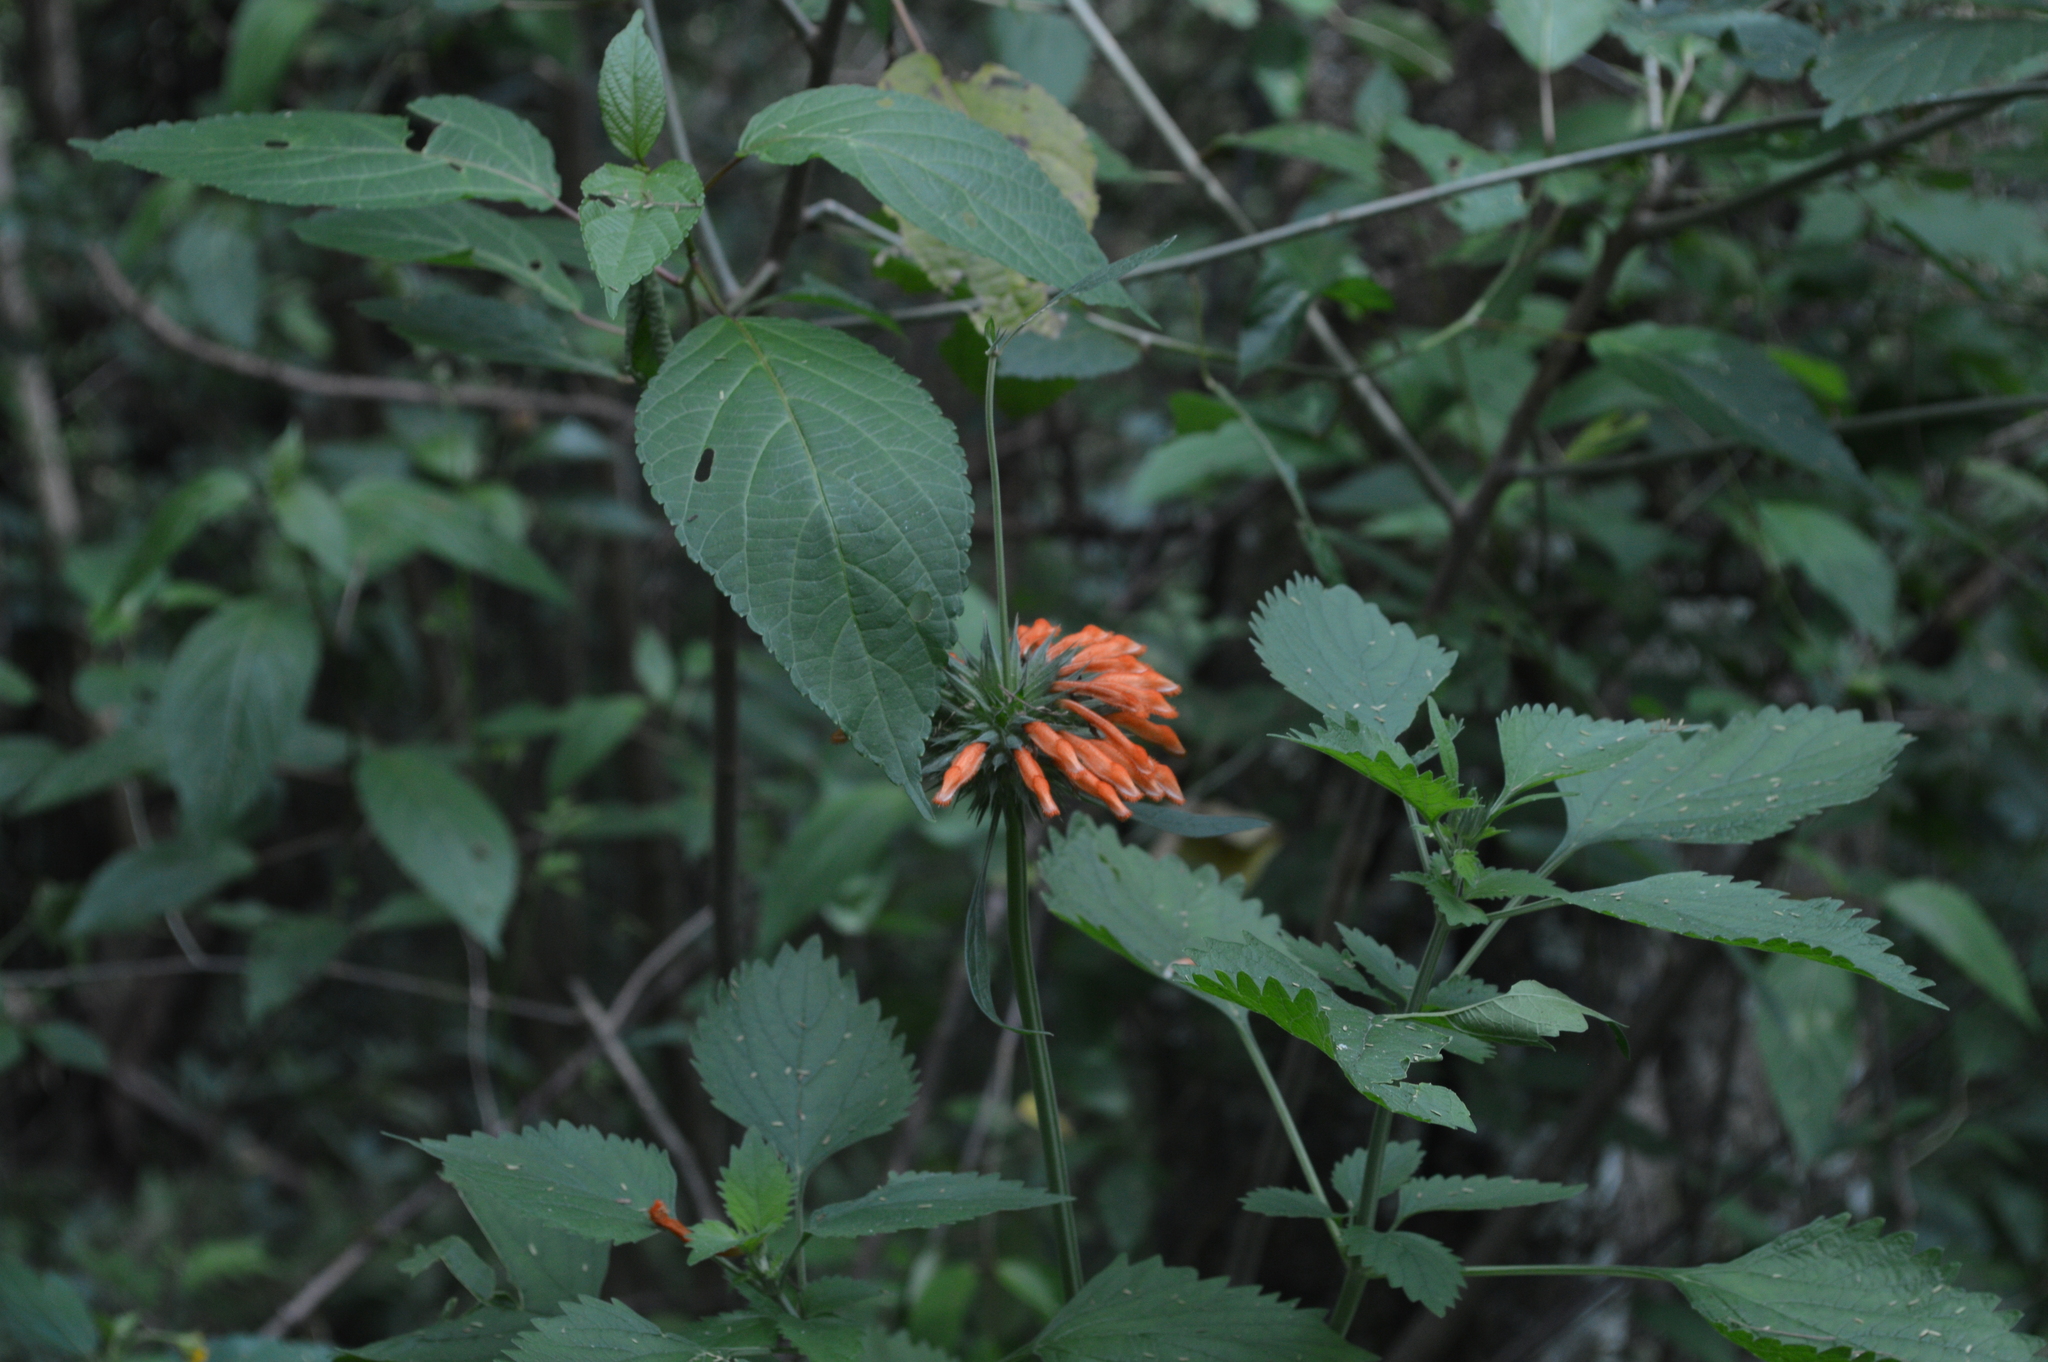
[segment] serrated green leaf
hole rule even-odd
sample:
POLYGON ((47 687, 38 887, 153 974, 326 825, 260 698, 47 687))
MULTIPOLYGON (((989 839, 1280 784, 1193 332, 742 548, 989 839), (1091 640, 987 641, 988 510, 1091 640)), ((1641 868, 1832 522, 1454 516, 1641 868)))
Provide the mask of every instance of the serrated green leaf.
POLYGON ((1465 885, 1466 896, 1475 899, 1518 897, 1549 898, 1561 892, 1558 886, 1546 877, 1531 871, 1514 868, 1481 866, 1465 885))
POLYGON ((886 1184, 859 1198, 818 1208, 805 1225, 816 1236, 847 1238, 958 1223, 999 1212, 1041 1208, 1066 1202, 1072 1199, 998 1177, 972 1173, 914 1172, 892 1174, 886 1184))
MULTIPOLYGON (((1420 1141, 1391 1141, 1386 1145, 1376 1201, 1393 1193, 1412 1179, 1424 1160, 1420 1141)), ((1353 1150, 1332 1167, 1331 1185, 1343 1197, 1347 1207, 1356 1205, 1362 1186, 1368 1151, 1362 1147, 1353 1150)))
POLYGON ((1588 344, 1593 355, 1627 382, 1671 404, 1713 436, 1749 445, 1823 478, 1860 487, 1867 483, 1862 469, 1799 384, 1756 345, 1733 336, 1698 328, 1642 322, 1597 332, 1588 344))
POLYGON ((364 753, 354 772, 358 799, 375 836, 409 877, 446 909, 454 920, 495 954, 502 926, 517 891, 518 855, 510 827, 498 809, 483 792, 436 757, 419 750, 389 749, 364 753))
POLYGON ((1629 721, 1595 719, 1553 706, 1538 707, 1531 704, 1506 711, 1497 716, 1496 727, 1504 770, 1504 788, 1511 796, 1568 776, 1597 770, 1616 763, 1640 745, 1671 729, 1670 725, 1637 720, 1629 721))
POLYGON ((1376 746, 1381 736, 1370 728, 1361 728, 1348 716, 1340 721, 1326 721, 1308 734, 1288 733, 1285 738, 1336 759, 1409 803, 1424 818, 1433 822, 1452 811, 1476 806, 1477 800, 1465 794, 1456 779, 1419 772, 1414 764, 1397 751, 1376 746))
POLYGON ((718 1187, 727 1216, 741 1237, 748 1238, 774 1230, 790 1218, 795 1188, 787 1165, 759 1133, 750 1129, 730 1156, 718 1187))
POLYGON ((1335 1211, 1319 1198, 1306 1191, 1291 1188, 1265 1187, 1252 1190, 1240 1199, 1243 1207, 1247 1212, 1281 1218, 1330 1218, 1336 1215, 1335 1211))
POLYGON ((172 655, 152 722, 160 736, 170 782, 178 795, 184 829, 197 832, 225 827, 246 811, 266 790, 287 742, 300 724, 321 661, 319 628, 299 609, 256 597, 223 605, 187 634, 172 655))
POLYGON ((1790 502, 1762 501, 1755 506, 1761 536, 1775 556, 1796 565, 1816 590, 1837 606, 1853 626, 1881 645, 1892 641, 1896 623, 1897 574, 1890 556, 1868 535, 1840 515, 1817 506, 1790 502))
POLYGON ((321 975, 332 960, 346 947, 352 933, 348 924, 336 917, 299 913, 266 922, 252 933, 247 953, 247 968, 244 978, 244 1018, 253 1025, 296 996, 321 975))
POLYGON ((295 234, 312 245, 381 260, 486 269, 527 287, 554 306, 572 311, 581 306, 581 296, 546 244, 518 220, 471 203, 458 202, 424 207, 326 211, 292 224, 295 234))
POLYGON ((1796 900, 1760 885, 1696 872, 1681 872, 1564 896, 1566 901, 1640 925, 1702 939, 1802 957, 1861 974, 1913 1000, 1940 1007, 1944 1006, 1923 992, 1932 985, 1889 951, 1890 942, 1874 933, 1875 920, 1861 916, 1834 899, 1796 900))
POLYGON ((1441 1020, 1458 1030, 1494 1043, 1543 1045, 1548 1037, 1587 1030, 1586 1016, 1612 1021, 1599 1012, 1579 1004, 1559 991, 1535 981, 1517 981, 1507 991, 1443 1016, 1441 1020))
POLYGON ((103 633, 131 626, 141 591, 201 530, 237 511, 253 497, 254 483, 246 474, 234 469, 213 469, 186 482, 161 501, 100 600, 93 604, 94 631, 103 633))
POLYGON ((455 290, 437 288, 406 299, 370 299, 354 304, 360 314, 381 322, 415 344, 505 364, 515 364, 616 379, 615 367, 574 349, 556 318, 543 311, 455 290))
POLYGON ((1394 750, 1424 700, 1449 675, 1457 656, 1440 648, 1434 636, 1419 638, 1405 625, 1394 624, 1348 586, 1331 588, 1305 576, 1298 576, 1264 598, 1251 623, 1259 657, 1275 680, 1327 720, 1351 718, 1367 740, 1360 751, 1394 750))
POLYGON ((240 843, 212 836, 188 834, 120 852, 102 864, 91 876, 62 931, 71 938, 149 927, 168 914, 198 905, 225 886, 251 873, 257 867, 254 855, 240 843))
POLYGON ((1166 1267, 1157 1258, 1132 1264, 1122 1255, 1081 1287, 1029 1345, 1042 1362, 1148 1362, 1169 1357, 1177 1362, 1365 1362, 1369 1355, 1330 1332, 1318 1315, 1251 1287, 1234 1287, 1219 1279, 1200 1279, 1192 1269, 1166 1267))
POLYGON ((0 1335, 25 1349, 87 1359, 99 1351, 100 1339, 86 1303, 74 1287, 54 1273, 40 1274, 13 1256, 0 1256, 0 1335))
POLYGON ((500 532, 482 506, 423 483, 401 478, 365 477, 352 482, 339 496, 351 544, 363 562, 366 577, 378 576, 419 551, 557 604, 570 603, 569 589, 546 563, 525 544, 500 532))
POLYGON ((654 1201, 673 1202, 677 1178, 668 1157, 656 1147, 562 1122, 500 1136, 475 1134, 415 1142, 419 1148, 442 1161, 442 1176, 465 1196, 516 1204, 543 1225, 613 1245, 636 1242, 657 1232, 647 1214, 654 1201))
POLYGON ((853 982, 825 957, 815 936, 798 949, 783 947, 773 962, 750 962, 736 972, 728 989, 705 1010, 694 1033, 693 1057, 709 1097, 722 1112, 762 1135, 792 1169, 800 1188, 821 1161, 849 1145, 892 1128, 908 1109, 917 1088, 913 1068, 892 1025, 881 1018, 877 1003, 860 1001, 853 982))
POLYGON ((735 1356, 757 1356, 774 1344, 774 1332, 751 1319, 737 1321, 718 1319, 691 1322, 686 1333, 668 1332, 618 1301, 603 1301, 587 1297, 566 1303, 559 1315, 534 1319, 532 1328, 515 1339, 507 1355, 514 1362, 631 1362, 643 1358, 671 1359, 675 1362, 728 1362, 735 1356))
POLYGON ((678 250, 703 210, 703 188, 696 171, 686 163, 674 160, 647 172, 616 166, 603 166, 584 180, 578 216, 586 253, 605 295, 610 314, 615 318, 625 294, 678 250))
POLYGON ((1409 1182, 1400 1189, 1399 1207, 1394 1221, 1396 1225, 1412 1216, 1442 1211, 1485 1211, 1543 1204, 1568 1199, 1585 1191, 1585 1185, 1569 1185, 1506 1177, 1459 1177, 1435 1176, 1409 1182))
POLYGON ((1997 1296, 1956 1290, 1951 1283, 1957 1269, 1932 1250, 1915 1255, 1910 1233, 1880 1238, 1881 1220, 1851 1225, 1845 1215, 1808 1224, 1731 1262, 1691 1268, 1657 1270, 1656 1275, 1676 1285, 1696 1311, 1726 1337, 1768 1362, 1804 1362, 1867 1354, 1897 1362, 1950 1362, 1966 1356, 1973 1362, 2024 1362, 2035 1357, 2041 1341, 2013 1331, 2018 1312, 2000 1312, 1997 1296))
POLYGON ((433 96, 412 101, 407 108, 416 115, 437 125, 420 154, 427 160, 457 167, 460 174, 485 190, 463 196, 514 200, 536 210, 549 210, 559 198, 560 182, 551 146, 537 127, 507 110, 467 96, 433 96))
POLYGON ((644 163, 660 136, 667 116, 666 78, 660 58, 645 28, 644 15, 636 12, 606 46, 598 78, 598 97, 601 120, 610 142, 625 156, 644 163))
POLYGON ((364 1362, 496 1362, 515 1338, 532 1326, 533 1316, 527 1312, 488 1305, 455 1319, 440 1321, 413 1332, 349 1349, 340 1354, 336 1362, 360 1359, 364 1362))
POLYGON ((680 342, 640 401, 637 448, 651 489, 693 557, 706 566, 805 693, 924 810, 921 762, 966 582, 971 504, 958 436, 923 389, 885 357, 847 336, 800 321, 715 319, 695 328, 680 342))
MULTIPOLYGON (((820 156, 862 183, 903 220, 956 247, 993 260, 1057 289, 1109 263, 1074 209, 1030 156, 1000 133, 932 100, 857 86, 827 86, 784 98, 756 115, 743 133, 738 152, 787 166, 820 156)), ((1111 282, 1089 290, 1082 298, 1096 304, 1129 305, 1121 285, 1111 282)))
POLYGON ((1553 72, 1573 62, 1599 40, 1615 10, 1614 0, 1496 0, 1495 8, 1505 35, 1529 64, 1542 72, 1553 72))
POLYGON ((1734 719, 1722 729, 1689 735, 1662 734, 1601 771, 1559 779, 1569 825, 1556 859, 1587 845, 1621 838, 1709 844, 1743 843, 1777 834, 1813 812, 1863 800, 1879 786, 1908 740, 1895 723, 1866 723, 1858 713, 1797 706, 1785 711, 1774 707, 1734 719))
POLYGON ((430 1245, 422 1245, 396 1265, 410 1277, 416 1277, 437 1263, 445 1266, 461 1285, 480 1301, 487 1302, 498 1288, 498 1274, 463 1237, 450 1235, 430 1245))
POLYGON ((1441 1317, 1456 1301, 1465 1281, 1462 1263, 1454 1253, 1438 1241, 1410 1231, 1381 1231, 1355 1225, 1344 1232, 1344 1246, 1360 1263, 1436 1315, 1441 1317))
POLYGON ((2028 19, 1976 17, 1916 19, 1877 24, 1828 38, 1810 78, 1816 91, 1829 103, 1822 127, 1833 127, 1842 121, 1997 82, 2018 80, 2039 69, 2048 52, 2048 23, 2028 19))
POLYGON ((2035 1030, 2041 1030, 2042 1020, 2033 1002, 2025 973, 2012 949, 1976 900, 1957 886, 1931 879, 1910 879, 1889 885, 1880 897, 1886 910, 1911 926, 1986 994, 2035 1030))

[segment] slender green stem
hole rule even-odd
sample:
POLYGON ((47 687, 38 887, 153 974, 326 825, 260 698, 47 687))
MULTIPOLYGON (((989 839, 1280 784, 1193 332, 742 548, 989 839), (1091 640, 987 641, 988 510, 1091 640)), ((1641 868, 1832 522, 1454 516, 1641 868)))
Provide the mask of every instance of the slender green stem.
MULTIPOLYGON (((1071 1197, 1071 1185, 1033 958, 1030 927, 1025 826, 1021 813, 1013 808, 1007 815, 1007 905, 1011 955, 1018 1004, 1050 1192, 1071 1197)), ((1071 1298, 1081 1286, 1081 1272, 1077 1224, 1071 1199, 1053 1207, 1063 1298, 1071 1298)))
MULTIPOLYGON (((1379 1183, 1384 1171, 1386 1149, 1392 1126, 1392 1111, 1381 1105, 1375 1111, 1359 1195, 1351 1209, 1350 1225, 1369 1229, 1376 1228, 1379 1183)), ((1407 1012, 1419 1011, 1428 997, 1450 931, 1448 922, 1437 914, 1408 999, 1407 1012)), ((1366 1270, 1357 1260, 1350 1261, 1328 1324, 1341 1337, 1347 1335, 1357 1311, 1367 1279, 1366 1270)))
POLYGON ((1468 1266, 1464 1270, 1466 1277, 1577 1276, 1617 1277, 1647 1280, 1663 1280, 1666 1274, 1659 1269, 1617 1265, 1579 1264, 1511 1264, 1499 1265, 1468 1266))
MULTIPOLYGON (((1240 1014, 1232 1016, 1232 1021, 1262 1083, 1310 1190, 1316 1198, 1328 1204, 1328 1197, 1302 1140, 1285 1099, 1253 1034, 1247 1016, 1240 1014)), ((1335 1219, 1324 1221, 1341 1252, 1341 1231, 1335 1219)))
MULTIPOLYGON (((1009 614, 1002 487, 996 434, 995 401, 996 380, 1001 351, 1000 345, 991 345, 987 354, 984 399, 985 436, 989 474, 996 618, 995 629, 1006 634, 1012 626, 1009 614)), ((997 648, 998 657, 1006 659, 1012 657, 1013 649, 997 648)), ((1013 829, 1021 826, 1012 820, 1013 829)))

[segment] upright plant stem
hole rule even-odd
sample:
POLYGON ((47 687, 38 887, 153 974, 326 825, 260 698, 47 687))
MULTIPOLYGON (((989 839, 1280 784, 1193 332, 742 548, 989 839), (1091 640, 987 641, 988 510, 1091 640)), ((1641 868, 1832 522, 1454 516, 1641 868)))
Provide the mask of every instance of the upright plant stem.
MULTIPOLYGON (((1359 1196, 1352 1206, 1350 1223, 1353 1227, 1376 1228, 1378 1198, 1377 1189, 1384 1170, 1386 1149, 1391 1130, 1393 1113, 1382 1105, 1375 1112, 1359 1196)), ((1448 922, 1439 914, 1436 918, 1406 1006, 1407 1013, 1419 1011, 1427 999, 1449 932, 1448 922)), ((1340 1337, 1347 1335, 1357 1311, 1367 1279, 1365 1267, 1353 1260, 1349 1265, 1328 1323, 1340 1337)))
MULTIPOLYGON (((1007 902, 1010 945, 1016 992, 1046 1166, 1048 1190, 1071 1197, 1071 1186, 1033 958, 1029 911, 1029 892, 1024 820, 1014 809, 1006 817, 1007 847, 1007 902)), ((1079 1289, 1081 1278, 1078 1231, 1071 1199, 1053 1208, 1063 1298, 1070 1299, 1079 1289)))
MULTIPOLYGON (((1002 490, 995 422, 995 386, 1001 351, 999 346, 993 346, 987 356, 984 402, 985 436, 989 474, 994 576, 995 626, 999 638, 1011 628, 1009 613, 1002 490)), ((997 651, 1007 668, 1012 654, 1010 649, 999 647, 997 651)))

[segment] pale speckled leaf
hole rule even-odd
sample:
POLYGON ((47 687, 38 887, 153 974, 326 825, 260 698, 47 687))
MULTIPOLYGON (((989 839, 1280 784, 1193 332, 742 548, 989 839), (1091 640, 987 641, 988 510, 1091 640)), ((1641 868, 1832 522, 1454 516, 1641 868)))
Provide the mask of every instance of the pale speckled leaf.
POLYGON ((1155 1258, 1134 1264, 1120 1256, 1082 1287, 1046 1325, 1029 1349, 1044 1362, 1310 1362, 1364 1362, 1371 1356, 1328 1330, 1319 1315, 1251 1287, 1234 1287, 1219 1279, 1200 1279, 1192 1269, 1168 1267, 1155 1258))
POLYGON ((929 1228, 963 1222, 999 1212, 1042 1208, 1072 1199, 1000 1177, 972 1173, 912 1172, 892 1174, 886 1184, 858 1198, 817 1208, 805 1226, 811 1234, 823 1237, 851 1238, 900 1230, 929 1228))
POLYGON ((1383 613, 1347 586, 1331 588, 1306 576, 1298 576, 1264 598, 1252 621, 1256 649, 1272 678, 1327 719, 1351 719, 1377 750, 1397 750, 1399 736, 1410 726, 1421 703, 1449 675, 1457 656, 1441 648, 1433 636, 1418 638, 1408 626, 1389 622, 1383 613))
POLYGON ((1621 759, 1634 748, 1664 732, 1672 731, 1670 725, 1592 718, 1553 706, 1540 707, 1531 705, 1505 711, 1497 717, 1496 726, 1505 773, 1504 788, 1514 794, 1568 776, 1600 769, 1621 759))

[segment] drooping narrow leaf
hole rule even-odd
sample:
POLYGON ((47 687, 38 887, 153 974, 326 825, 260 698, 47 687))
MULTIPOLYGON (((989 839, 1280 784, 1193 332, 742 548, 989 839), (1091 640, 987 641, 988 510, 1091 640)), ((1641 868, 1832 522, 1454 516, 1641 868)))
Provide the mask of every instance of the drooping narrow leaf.
POLYGON ((413 208, 329 210, 292 224, 295 233, 310 244, 381 260, 487 269, 525 286, 556 307, 573 310, 581 305, 581 296, 546 245, 518 219, 473 204, 460 202, 413 208))
POLYGON ((158 770, 163 765, 163 752, 156 729, 133 721, 96 742, 64 752, 40 764, 29 784, 16 798, 13 810, 22 815, 37 813, 105 789, 137 775, 158 770))
POLYGON ((1758 524, 1766 544, 1779 559, 1796 565, 1817 592, 1837 606, 1853 626, 1881 644, 1892 640, 1896 621, 1897 574, 1891 558, 1880 545, 1847 519, 1817 505, 1767 500, 1756 505, 1758 524))
POLYGON ((818 1208, 805 1226, 814 1236, 847 1238, 958 1223, 998 1212, 1033 1209, 1059 1204, 1071 1198, 990 1175, 968 1173, 914 1172, 892 1174, 887 1183, 859 1198, 818 1208))
POLYGON ((1356 1225, 1344 1231, 1345 1248, 1366 1267, 1387 1280, 1389 1284, 1440 1317, 1456 1302, 1464 1283, 1463 1265, 1456 1255, 1437 1240, 1406 1230, 1382 1231, 1356 1225))
POLYGON ((132 930, 153 925, 169 913, 192 908, 256 868, 256 858, 243 844, 213 836, 188 834, 120 852, 93 872, 63 929, 66 936, 76 938, 112 931, 132 930))
MULTIPOLYGON (((857 179, 902 219, 963 250, 995 260, 1041 283, 1063 288, 1109 263, 1078 215, 1038 165, 1006 136, 930 99, 859 86, 834 85, 792 95, 755 114, 741 138, 738 153, 789 166, 818 156, 857 179)), ((1122 285, 1111 282, 1089 290, 1082 298, 1098 304, 1127 305, 1122 285)))
POLYGON ((414 1278, 436 1264, 444 1265, 461 1285, 480 1301, 487 1303, 498 1287, 498 1274, 476 1251, 465 1238, 451 1234, 430 1245, 423 1245, 397 1264, 399 1270, 414 1278))
POLYGON ((468 1199, 487 1198, 517 1204, 537 1220, 558 1229, 612 1245, 636 1242, 658 1232, 646 1214, 654 1201, 674 1202, 677 1176, 666 1154, 656 1147, 562 1122, 500 1136, 476 1134, 416 1142, 419 1148, 442 1161, 442 1176, 468 1199))
POLYGON ((1944 1263, 1938 1251, 1914 1252, 1910 1233, 1881 1237, 1882 1221, 1868 1220, 1852 1226, 1847 1215, 1808 1224, 1728 1263, 1657 1271, 1657 1275, 1677 1286, 1697 1313, 1737 1345, 1773 1362, 1818 1362, 1821 1358, 1872 1356, 1898 1362, 2024 1362, 2037 1356, 2042 1341, 2012 1330, 2020 1314, 2001 1310, 1996 1296, 1957 1290, 1951 1284, 1959 1265, 1944 1263))
POLYGON ((1670 731, 1670 726, 1645 722, 1595 719, 1553 706, 1524 706, 1506 711, 1497 716, 1496 727, 1504 769, 1504 788, 1511 793, 1528 790, 1564 777, 1597 770, 1613 764, 1660 733, 1670 731))
POLYGON ((319 628, 301 610, 257 597, 224 605, 187 634, 173 654, 152 721, 160 734, 171 783, 177 792, 186 830, 224 827, 249 808, 264 791, 291 735, 299 726, 321 659, 319 628))
POLYGON ((1464 1177, 1434 1176, 1407 1182, 1401 1189, 1395 1225, 1413 1216, 1441 1211, 1483 1211, 1543 1204, 1572 1198, 1585 1190, 1584 1185, 1569 1185, 1506 1177, 1464 1177))
POLYGON ((2032 998, 2025 972, 2015 954, 1976 899, 1958 887, 1941 881, 1923 878, 1900 881, 1887 887, 1881 897, 1886 910, 1912 927, 1989 996, 2037 1032, 2042 1027, 2041 1018, 2032 998))
POLYGON ((1848 970, 1879 982, 1907 997, 1939 1007, 1944 1005, 1924 993, 1932 985, 1889 951, 1890 942, 1874 933, 1875 920, 1859 915, 1835 899, 1795 900, 1761 885, 1695 872, 1676 872, 1616 886, 1563 895, 1568 902, 1644 926, 1706 940, 1798 956, 1848 970))
POLYGON ((488 796, 438 758, 417 750, 390 749, 368 752, 356 763, 355 782, 359 801, 374 833, 399 866, 464 928, 494 953, 517 888, 518 856, 509 824, 488 796))
POLYGON ((1908 740, 1894 722, 1866 723, 1858 713, 1799 706, 1784 710, 1772 707, 1733 720, 1722 729, 1686 736, 1662 734, 1602 770, 1560 779, 1569 828, 1559 850, 1565 854, 1598 842, 1622 838, 1708 844, 1749 842, 1781 832, 1812 813, 1861 800, 1877 789, 1908 740))
POLYGON ((2019 80, 2039 68, 2048 51, 2048 24, 2035 19, 1985 17, 1912 19, 1876 24, 1829 37, 1811 76, 1814 88, 1829 103, 1823 126, 1995 82, 2019 80))
POLYGON ((1152 1358, 1191 1362, 1365 1362, 1370 1355, 1330 1331, 1318 1315, 1251 1287, 1234 1287, 1219 1279, 1200 1279, 1192 1269, 1168 1267, 1155 1258, 1133 1264, 1121 1255, 1070 1299, 1030 1344, 1031 1351, 1044 1362, 1148 1362, 1152 1358))
POLYGON ((678 345, 640 401, 637 446, 652 491, 693 556, 707 568, 809 697, 923 809, 922 750, 965 588, 971 508, 963 455, 954 430, 921 387, 881 354, 837 332, 798 321, 716 319, 694 329, 678 345))
POLYGON ((1307 576, 1298 576, 1266 597, 1251 621, 1256 648, 1269 673, 1284 687, 1328 719, 1353 721, 1376 750, 1394 749, 1425 698, 1448 676, 1457 656, 1440 648, 1434 637, 1419 638, 1405 625, 1394 624, 1348 586, 1330 588, 1307 576))
POLYGON ((247 475, 235 469, 218 468, 187 481, 162 500, 94 609, 94 629, 103 632, 129 624, 138 591, 203 529, 240 509, 253 497, 254 485, 247 475))
POLYGON ((906 1112, 915 1094, 914 1070, 892 1025, 882 1020, 877 1003, 861 1001, 852 981, 825 957, 815 936, 799 950, 785 946, 772 962, 750 962, 736 972, 728 989, 705 1010, 694 1033, 693 1057, 709 1097, 722 1112, 762 1135, 791 1168, 800 1187, 821 1161, 848 1145, 890 1129, 906 1112))

